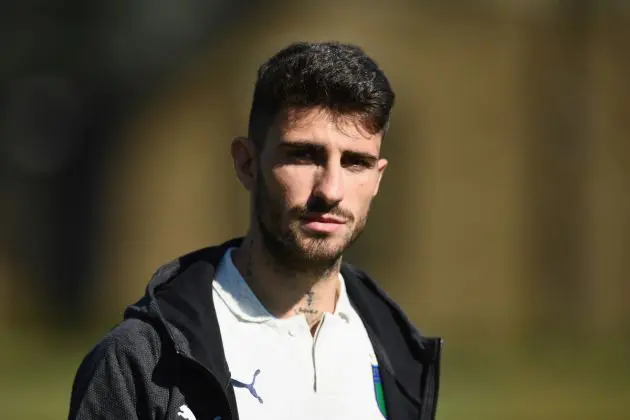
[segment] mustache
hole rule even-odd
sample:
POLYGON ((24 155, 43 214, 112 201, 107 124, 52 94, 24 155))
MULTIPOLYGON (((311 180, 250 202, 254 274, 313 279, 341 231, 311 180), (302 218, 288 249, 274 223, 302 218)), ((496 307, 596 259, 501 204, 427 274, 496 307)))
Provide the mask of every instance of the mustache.
POLYGON ((354 220, 353 214, 349 211, 342 208, 337 204, 331 204, 320 198, 312 198, 307 202, 305 206, 292 209, 292 212, 295 217, 300 218, 311 216, 315 214, 326 214, 332 216, 351 222, 354 220))

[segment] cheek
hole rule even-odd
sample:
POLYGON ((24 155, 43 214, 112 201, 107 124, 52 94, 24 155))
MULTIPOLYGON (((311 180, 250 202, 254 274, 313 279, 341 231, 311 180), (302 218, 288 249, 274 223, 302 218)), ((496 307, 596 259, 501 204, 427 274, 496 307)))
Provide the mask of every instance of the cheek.
POLYGON ((303 206, 308 200, 311 194, 312 188, 312 181, 313 173, 304 167, 297 167, 290 170, 286 169, 278 169, 273 172, 274 182, 277 186, 278 192, 283 198, 288 207, 303 206))
POLYGON ((373 197, 373 193, 376 185, 371 178, 370 179, 358 180, 349 184, 349 188, 347 190, 347 206, 351 207, 354 214, 359 218, 365 216, 369 210, 373 197))

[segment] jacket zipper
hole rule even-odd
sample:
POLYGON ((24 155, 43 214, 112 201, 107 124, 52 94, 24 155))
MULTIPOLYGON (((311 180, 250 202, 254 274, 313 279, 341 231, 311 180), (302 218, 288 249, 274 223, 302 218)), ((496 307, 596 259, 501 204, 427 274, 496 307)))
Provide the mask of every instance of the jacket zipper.
POLYGON ((436 416, 439 390, 441 354, 442 348, 442 339, 438 339, 436 345, 436 356, 434 361, 429 366, 427 376, 426 391, 422 403, 423 408, 422 413, 421 420, 434 420, 436 416))
POLYGON ((227 388, 230 385, 229 380, 225 389, 220 383, 212 372, 196 359, 188 355, 176 350, 177 355, 188 362, 193 364, 196 368, 201 369, 205 376, 215 383, 218 384, 220 389, 222 389, 223 395, 225 399, 228 414, 229 418, 221 420, 236 420, 232 411, 227 394, 227 388))
MULTIPOLYGON (((168 323, 160 311, 158 309, 158 316, 170 339, 175 348, 176 355, 192 364, 197 368, 202 370, 203 374, 212 381, 219 385, 219 388, 222 389, 223 395, 226 401, 226 405, 229 419, 221 419, 224 420, 239 420, 232 411, 229 398, 227 394, 227 389, 230 385, 229 379, 227 384, 224 388, 214 374, 203 364, 193 357, 181 351, 175 343, 176 343, 175 339, 169 327, 168 323)), ((149 295, 152 300, 155 301, 155 297, 151 291, 149 295)), ((229 372, 229 369, 225 369, 229 372)))

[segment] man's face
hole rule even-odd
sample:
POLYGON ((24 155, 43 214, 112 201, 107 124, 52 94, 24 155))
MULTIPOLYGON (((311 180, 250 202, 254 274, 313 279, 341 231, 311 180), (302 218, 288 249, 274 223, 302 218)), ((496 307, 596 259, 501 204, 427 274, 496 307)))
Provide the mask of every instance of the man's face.
POLYGON ((351 116, 334 118, 327 112, 317 108, 302 113, 290 115, 272 128, 259 157, 256 185, 253 192, 255 217, 266 248, 279 263, 294 270, 303 271, 319 271, 327 269, 339 259, 346 248, 356 240, 365 227, 372 199, 376 195, 387 160, 379 158, 382 135, 368 133, 358 124, 359 120, 351 116))

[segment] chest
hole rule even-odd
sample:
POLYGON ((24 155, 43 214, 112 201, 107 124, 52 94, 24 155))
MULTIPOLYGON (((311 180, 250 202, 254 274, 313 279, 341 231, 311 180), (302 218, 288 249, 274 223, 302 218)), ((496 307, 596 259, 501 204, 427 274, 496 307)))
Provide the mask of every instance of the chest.
POLYGON ((265 418, 274 419, 296 418, 309 419, 336 419, 359 418, 367 420, 383 418, 378 406, 374 375, 376 360, 369 338, 362 325, 349 323, 327 313, 315 335, 311 334, 303 317, 297 317, 270 325, 266 324, 228 323, 224 329, 230 332, 223 335, 224 349, 230 370, 240 418, 244 420, 265 418))

